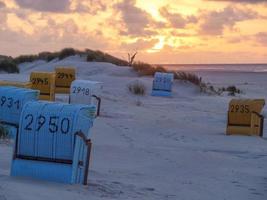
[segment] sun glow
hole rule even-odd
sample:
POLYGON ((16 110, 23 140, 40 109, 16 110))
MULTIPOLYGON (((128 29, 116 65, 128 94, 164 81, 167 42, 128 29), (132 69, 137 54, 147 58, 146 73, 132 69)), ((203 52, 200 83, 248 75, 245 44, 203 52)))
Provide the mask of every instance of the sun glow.
POLYGON ((154 45, 155 46, 150 49, 146 51, 150 53, 158 52, 164 47, 165 43, 165 37, 163 36, 161 36, 157 39, 159 39, 159 42, 158 43, 154 45))
POLYGON ((181 63, 202 62, 214 63, 233 62, 267 62, 267 25, 266 4, 264 0, 257 0, 258 4, 248 0, 239 1, 205 0, 153 0, 149 1, 139 0, 115 0, 111 1, 103 0, 91 1, 87 0, 55 1, 47 2, 43 0, 27 0, 22 1, 16 0, 0 0, 0 54, 13 56, 46 50, 53 51, 70 46, 79 49, 88 48, 94 50, 98 49, 104 52, 113 52, 110 54, 121 56, 134 49, 139 52, 139 56, 146 62, 177 62, 181 63))
POLYGON ((144 10, 152 16, 154 20, 161 21, 165 22, 166 20, 161 16, 159 12, 159 8, 165 4, 161 3, 164 1, 155 0, 157 1, 137 1, 136 5, 140 8, 144 10))

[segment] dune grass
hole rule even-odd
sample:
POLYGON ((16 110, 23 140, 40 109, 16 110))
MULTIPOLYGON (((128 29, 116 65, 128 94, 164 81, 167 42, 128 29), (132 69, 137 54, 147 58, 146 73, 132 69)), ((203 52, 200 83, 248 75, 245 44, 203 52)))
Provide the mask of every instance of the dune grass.
POLYGON ((16 63, 11 59, 5 59, 1 61, 0 62, 0 71, 4 71, 8 73, 19 73, 19 69, 16 63))
POLYGON ((219 88, 218 90, 221 95, 223 92, 228 92, 228 95, 231 96, 237 96, 235 95, 243 93, 242 90, 237 88, 236 86, 232 85, 225 88, 226 87, 223 87, 219 88))
POLYGON ((128 84, 127 88, 128 87, 129 92, 135 95, 137 95, 144 96, 146 93, 146 88, 144 84, 140 81, 135 81, 133 82, 129 84, 128 84))
POLYGON ((109 54, 105 53, 101 51, 95 51, 88 49, 85 50, 85 54, 87 57, 87 61, 90 62, 106 62, 114 64, 120 66, 128 66, 129 64, 126 60, 120 59, 116 57, 109 54))
POLYGON ((14 58, 14 62, 18 64, 26 62, 32 62, 38 60, 44 60, 48 62, 52 60, 57 58, 60 60, 61 60, 65 58, 73 55, 80 54, 80 52, 72 48, 65 48, 58 52, 42 52, 38 54, 34 55, 22 55, 14 58))
POLYGON ((200 77, 197 75, 191 72, 187 72, 177 71, 178 72, 173 72, 174 74, 174 79, 190 83, 200 88, 200 92, 211 94, 218 94, 216 90, 212 85, 205 83, 202 79, 202 77, 200 77))
POLYGON ((160 66, 154 66, 147 63, 141 62, 134 62, 132 65, 132 67, 139 75, 144 76, 152 76, 157 72, 169 72, 166 69, 160 66))
POLYGON ((199 87, 202 83, 203 85, 202 78, 197 76, 196 74, 187 72, 181 72, 177 71, 179 72, 174 72, 174 79, 185 81, 187 81, 194 84, 195 85, 199 85, 199 87))
POLYGON ((190 72, 173 72, 174 74, 174 79, 189 82, 200 88, 200 91, 204 93, 212 94, 216 95, 220 95, 225 92, 228 92, 229 97, 230 96, 235 96, 236 94, 240 94, 243 92, 235 86, 234 85, 232 86, 217 88, 210 84, 203 81, 202 78, 195 74, 190 72))

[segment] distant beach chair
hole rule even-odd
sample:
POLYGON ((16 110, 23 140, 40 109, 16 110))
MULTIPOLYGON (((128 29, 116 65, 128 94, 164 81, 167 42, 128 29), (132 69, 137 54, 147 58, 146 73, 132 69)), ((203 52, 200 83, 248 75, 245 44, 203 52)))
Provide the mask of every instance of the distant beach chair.
POLYGON ((76 76, 76 72, 75 68, 71 67, 56 67, 55 70, 56 75, 55 84, 55 93, 64 94, 69 94, 70 92, 71 83, 75 80, 76 76))
POLYGON ((250 135, 263 136, 263 130, 264 118, 261 114, 261 112, 265 104, 265 100, 263 99, 234 99, 230 101, 229 105, 228 114, 227 127, 226 134, 229 135, 250 135))
POLYGON ((84 80, 76 80, 72 82, 71 87, 70 95, 69 99, 69 103, 72 104, 76 104, 95 105, 97 108, 97 116, 99 116, 100 115, 101 99, 99 94, 103 87, 103 83, 94 81, 84 80))
MULTIPOLYGON (((16 128, 16 132, 18 131, 19 122, 23 106, 28 102, 31 101, 37 101, 39 97, 39 91, 35 90, 28 89, 15 87, 11 86, 0 86, 0 124, 6 126, 10 126, 16 128)), ((12 137, 18 133, 16 133, 12 133, 12 137)))
POLYGON ((153 84, 152 88, 152 92, 151 95, 154 96, 163 96, 167 97, 172 96, 172 86, 174 77, 173 73, 166 73, 156 72, 154 76, 153 84))
POLYGON ((30 80, 32 84, 32 89, 39 90, 40 92, 40 96, 39 98, 40 100, 55 101, 55 73, 51 72, 32 72, 30 76, 30 80))
POLYGON ((89 162, 92 145, 90 129, 92 128, 96 110, 95 106, 78 105, 74 105, 59 103, 53 103, 42 101, 37 102, 30 102, 24 105, 21 115, 19 131, 15 141, 14 152, 11 169, 11 176, 26 177, 43 180, 73 184, 77 183, 82 184, 87 184, 87 179, 89 167, 89 162))

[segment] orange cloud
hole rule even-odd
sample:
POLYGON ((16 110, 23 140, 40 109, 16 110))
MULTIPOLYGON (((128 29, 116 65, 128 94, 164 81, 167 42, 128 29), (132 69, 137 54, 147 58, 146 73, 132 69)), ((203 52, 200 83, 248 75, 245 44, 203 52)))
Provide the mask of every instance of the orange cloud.
POLYGON ((267 14, 267 6, 259 0, 257 4, 249 0, 235 1, 196 0, 192 1, 182 0, 153 0, 149 1, 135 0, 66 0, 58 1, 36 0, 0 0, 0 54, 11 55, 15 56, 20 54, 37 53, 41 51, 53 51, 66 47, 98 49, 124 58, 131 51, 138 50, 138 59, 153 63, 168 62, 172 63, 209 62, 243 62, 248 60, 261 62, 265 60, 267 63, 267 58, 263 56, 262 52, 266 52, 267 14))
POLYGON ((202 34, 219 35, 223 34, 224 28, 228 27, 228 28, 232 29, 236 24, 238 22, 253 19, 255 19, 259 17, 258 13, 250 9, 241 9, 230 6, 229 6, 220 11, 217 11, 205 12, 202 17, 203 18, 203 22, 200 27, 200 33, 202 34))

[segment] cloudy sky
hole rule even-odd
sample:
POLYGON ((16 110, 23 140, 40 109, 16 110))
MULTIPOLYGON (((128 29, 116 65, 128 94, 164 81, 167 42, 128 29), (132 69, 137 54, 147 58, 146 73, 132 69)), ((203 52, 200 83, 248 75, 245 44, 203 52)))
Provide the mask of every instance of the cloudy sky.
POLYGON ((0 54, 14 56, 25 54, 37 53, 43 51, 55 51, 67 47, 73 47, 81 50, 86 48, 104 51, 122 58, 127 58, 127 52, 138 52, 137 59, 151 63, 260 63, 267 62, 267 0, 0 0, 0 54))

